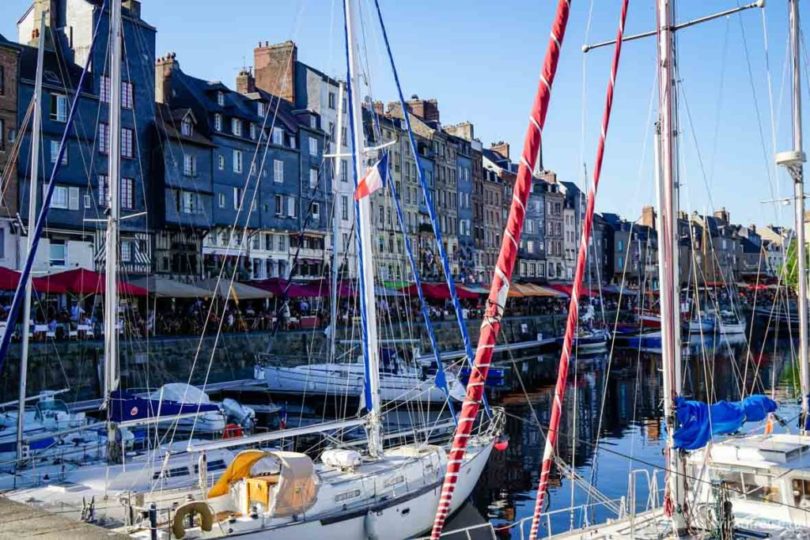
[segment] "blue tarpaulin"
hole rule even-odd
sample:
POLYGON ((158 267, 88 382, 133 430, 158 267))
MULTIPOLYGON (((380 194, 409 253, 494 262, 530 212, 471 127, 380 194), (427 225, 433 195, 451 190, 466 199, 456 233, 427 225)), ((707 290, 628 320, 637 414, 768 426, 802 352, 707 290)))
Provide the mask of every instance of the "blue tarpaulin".
POLYGON ((763 395, 753 395, 738 402, 721 401, 710 406, 703 402, 685 399, 680 397, 676 399, 676 429, 674 435, 674 447, 679 449, 692 450, 701 448, 707 444, 712 436, 733 433, 739 430, 746 421, 761 421, 765 419, 768 413, 775 411, 778 407, 775 401, 763 395))

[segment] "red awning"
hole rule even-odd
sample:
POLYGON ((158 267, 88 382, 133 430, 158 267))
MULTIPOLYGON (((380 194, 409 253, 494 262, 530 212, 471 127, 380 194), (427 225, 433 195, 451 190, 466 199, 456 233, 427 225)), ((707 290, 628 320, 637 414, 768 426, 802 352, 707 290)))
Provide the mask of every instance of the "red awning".
MULTIPOLYGON (((50 287, 53 284, 63 287, 66 292, 79 295, 105 294, 105 276, 104 274, 81 268, 57 273, 39 279, 46 280, 50 287)), ((147 296, 148 292, 146 289, 120 281, 118 281, 118 290, 119 294, 131 296, 147 296)))
MULTIPOLYGON (((571 296, 573 287, 572 284, 560 283, 553 284, 549 284, 548 286, 556 290, 564 293, 570 297, 571 296)), ((580 290, 580 296, 598 297, 598 292, 583 286, 580 290)))
MULTIPOLYGON (((12 291, 16 290, 22 273, 4 267, 0 267, 0 290, 7 291, 12 291)), ((64 287, 56 283, 49 283, 45 277, 32 278, 32 283, 36 292, 42 293, 61 294, 67 292, 64 287)))
MULTIPOLYGON (((422 282, 422 289, 424 294, 427 299, 436 300, 447 300, 451 298, 449 289, 447 283, 428 283, 422 282)), ((460 299, 479 299, 479 294, 466 289, 460 285, 456 285, 457 294, 460 299)), ((416 285, 414 284, 399 289, 408 295, 416 297, 418 293, 416 285)))

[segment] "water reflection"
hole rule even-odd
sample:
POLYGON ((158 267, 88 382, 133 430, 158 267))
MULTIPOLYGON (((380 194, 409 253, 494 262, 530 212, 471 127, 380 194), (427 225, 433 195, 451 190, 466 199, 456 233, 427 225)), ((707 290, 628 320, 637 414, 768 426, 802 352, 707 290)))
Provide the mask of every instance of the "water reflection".
MULTIPOLYGON (((552 531, 560 532, 571 526, 582 526, 612 517, 607 507, 575 512, 554 512, 595 501, 586 487, 592 485, 609 498, 618 499, 626 495, 631 471, 640 469, 659 474, 663 460, 662 387, 659 355, 617 350, 610 361, 605 357, 580 360, 572 367, 564 406, 558 453, 564 463, 571 465, 582 484, 572 481, 570 473, 559 468, 552 472, 548 512, 552 531)), ((473 497, 474 505, 497 526, 508 525, 531 515, 535 498, 546 427, 549 420, 557 358, 552 355, 511 365, 512 389, 498 397, 507 412, 506 431, 511 439, 507 451, 494 453, 473 497)), ((789 418, 798 394, 795 362, 789 343, 771 341, 749 345, 719 340, 684 351, 684 395, 703 400, 737 399, 754 391, 772 393, 782 404, 782 415, 789 418)), ((648 495, 646 480, 637 482, 637 499, 640 506, 648 495)), ((519 532, 512 530, 513 537, 520 537, 519 532)))

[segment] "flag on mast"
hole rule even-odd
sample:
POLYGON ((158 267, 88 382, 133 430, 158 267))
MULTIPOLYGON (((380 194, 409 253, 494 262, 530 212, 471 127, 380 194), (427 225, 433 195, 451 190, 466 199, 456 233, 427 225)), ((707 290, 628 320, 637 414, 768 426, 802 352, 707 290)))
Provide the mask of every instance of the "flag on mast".
POLYGON ((354 196, 355 202, 370 195, 384 186, 387 177, 388 161, 388 155, 386 151, 378 162, 366 170, 364 175, 358 183, 354 196))

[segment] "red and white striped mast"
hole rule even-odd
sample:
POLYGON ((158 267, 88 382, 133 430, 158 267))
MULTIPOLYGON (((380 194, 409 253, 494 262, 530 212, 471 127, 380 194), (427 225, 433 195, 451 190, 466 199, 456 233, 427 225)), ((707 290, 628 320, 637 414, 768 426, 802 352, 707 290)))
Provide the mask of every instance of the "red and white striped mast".
POLYGON ((591 237, 596 194, 600 180, 606 140, 610 119, 616 78, 620 57, 629 0, 623 0, 607 91, 605 104, 593 175, 593 188, 588 192, 584 222, 569 305, 567 321, 551 412, 550 423, 546 438, 538 489, 529 539, 534 540, 538 536, 541 514, 548 486, 548 482, 559 432, 560 421, 566 390, 573 340, 578 322, 579 298, 586 270, 587 252, 591 237))
POLYGON ((533 178, 532 175, 541 146, 542 132, 548 110, 551 92, 570 10, 570 0, 559 0, 537 90, 529 119, 529 124, 526 135, 501 248, 491 284, 473 367, 449 455, 445 477, 431 535, 432 540, 438 540, 451 507, 453 494, 472 428, 480 406, 487 376, 505 308, 514 265, 518 252, 527 203, 533 178))

